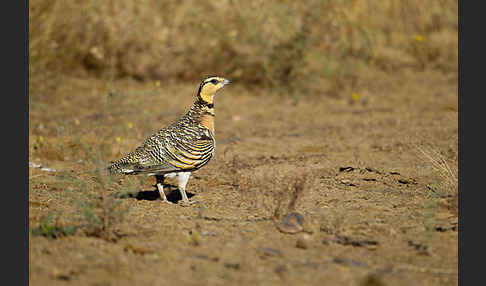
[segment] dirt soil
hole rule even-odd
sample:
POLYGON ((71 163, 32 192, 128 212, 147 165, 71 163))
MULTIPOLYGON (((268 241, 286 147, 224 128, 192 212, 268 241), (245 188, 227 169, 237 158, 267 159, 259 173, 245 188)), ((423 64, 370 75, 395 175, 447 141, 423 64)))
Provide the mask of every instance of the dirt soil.
MULTIPOLYGON (((443 178, 428 156, 441 159, 453 168, 457 167, 458 141, 457 80, 435 72, 413 72, 370 82, 358 90, 328 92, 318 96, 284 97, 238 83, 227 86, 215 98, 217 147, 215 156, 208 165, 193 174, 187 186, 190 199, 198 202, 188 207, 180 205, 180 196, 175 187, 169 197, 175 204, 162 203, 155 190, 153 177, 143 178, 137 191, 122 197, 120 205, 129 209, 115 226, 113 240, 94 236, 82 231, 56 239, 30 234, 30 285, 422 285, 458 285, 458 224, 457 187, 448 190, 443 178), (304 221, 293 220, 293 228, 286 219, 290 212, 304 221)), ((30 114, 29 179, 29 216, 31 229, 37 227, 51 210, 62 214, 60 220, 70 221, 69 212, 78 212, 66 188, 58 181, 63 170, 81 178, 93 165, 83 163, 76 142, 81 142, 95 150, 102 150, 107 161, 117 159, 139 145, 148 135, 174 120, 190 106, 198 83, 159 83, 124 80, 110 82, 89 78, 70 78, 66 77, 42 97, 31 98, 30 114)), ((104 192, 116 196, 130 183, 139 181, 134 177, 117 177, 115 185, 104 192)))

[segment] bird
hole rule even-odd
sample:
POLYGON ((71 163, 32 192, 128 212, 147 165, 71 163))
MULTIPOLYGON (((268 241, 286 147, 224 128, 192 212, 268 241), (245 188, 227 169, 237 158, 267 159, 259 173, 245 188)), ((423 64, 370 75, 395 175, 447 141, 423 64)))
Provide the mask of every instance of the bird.
POLYGON ((143 143, 134 150, 121 158, 113 162, 106 168, 111 175, 121 174, 126 175, 138 175, 155 176, 157 188, 161 198, 165 202, 171 204, 167 199, 163 189, 164 178, 176 178, 179 191, 182 197, 182 204, 187 206, 195 202, 188 199, 186 192, 186 186, 192 173, 206 165, 214 155, 216 146, 214 122, 215 121, 214 102, 215 93, 231 82, 227 79, 213 75, 201 81, 194 103, 187 112, 177 120, 148 137, 143 143))

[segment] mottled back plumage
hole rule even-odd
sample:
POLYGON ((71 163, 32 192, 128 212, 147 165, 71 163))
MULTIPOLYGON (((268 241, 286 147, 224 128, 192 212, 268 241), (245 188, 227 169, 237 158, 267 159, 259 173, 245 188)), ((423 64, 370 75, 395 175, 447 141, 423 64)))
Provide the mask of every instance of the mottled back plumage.
POLYGON ((173 123, 166 128, 163 128, 145 140, 143 144, 127 155, 113 163, 109 170, 113 173, 120 173, 147 174, 154 173, 161 174, 182 171, 190 171, 198 169, 205 165, 213 156, 215 147, 215 139, 212 133, 206 126, 202 125, 202 117, 207 116, 215 117, 214 115, 206 105, 200 101, 196 101, 190 110, 177 121, 173 123))

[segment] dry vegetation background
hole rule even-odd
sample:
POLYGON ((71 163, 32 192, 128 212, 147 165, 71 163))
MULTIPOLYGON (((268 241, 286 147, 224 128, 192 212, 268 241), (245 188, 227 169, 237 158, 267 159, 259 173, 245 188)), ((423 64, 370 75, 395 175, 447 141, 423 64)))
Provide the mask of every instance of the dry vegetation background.
POLYGON ((417 0, 201 1, 125 1, 60 1, 30 0, 29 5, 29 162, 30 276, 32 285, 173 285, 245 285, 316 284, 343 285, 457 285, 457 90, 458 68, 458 0, 421 1, 417 0), (110 161, 131 150, 154 131, 171 122, 186 110, 201 78, 217 74, 233 81, 216 99, 218 151, 210 164, 193 175, 187 189, 200 203, 191 208, 164 205, 155 200, 151 178, 108 178, 100 171, 110 161), (292 213, 303 215, 306 224, 301 223, 292 213))
POLYGON ((310 84, 313 94, 323 91, 329 85, 359 85, 361 77, 371 71, 392 72, 406 67, 418 70, 437 69, 445 73, 457 73, 458 20, 458 2, 453 0, 429 1, 354 1, 350 0, 308 1, 72 1, 52 1, 32 0, 30 4, 29 18, 30 72, 32 84, 31 96, 35 96, 45 82, 40 74, 84 74, 88 71, 109 78, 131 77, 142 80, 199 80, 203 74, 223 74, 237 82, 253 83, 265 86, 280 86, 302 88, 310 84), (41 87, 33 85, 42 82, 41 87))

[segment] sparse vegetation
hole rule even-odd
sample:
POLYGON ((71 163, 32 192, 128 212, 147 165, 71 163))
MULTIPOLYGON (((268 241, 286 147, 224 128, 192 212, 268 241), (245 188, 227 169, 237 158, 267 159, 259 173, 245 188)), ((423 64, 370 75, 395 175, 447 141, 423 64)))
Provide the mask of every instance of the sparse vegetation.
MULTIPOLYGON (((75 285, 203 284, 208 285, 323 285, 376 284, 399 285, 457 285, 458 248, 457 39, 458 0, 427 1, 372 0, 248 1, 170 1, 57 1, 35 0, 29 2, 29 80, 29 268, 32 285, 52 285, 60 279, 75 285), (192 174, 187 193, 196 203, 188 207, 161 203, 153 177, 105 176, 103 168, 186 111, 202 76, 218 74, 233 80, 226 94, 216 98, 216 154, 208 166, 192 174), (431 136, 416 145, 416 136, 431 136)), ((173 181, 167 180, 167 195, 173 203, 181 198, 173 181)))
POLYGON ((135 182, 129 182, 128 186, 122 187, 122 191, 117 195, 109 190, 116 186, 113 177, 108 176, 105 170, 106 166, 99 153, 91 148, 83 146, 85 156, 83 160, 87 171, 80 176, 68 171, 62 171, 56 176, 58 184, 71 199, 75 212, 66 212, 62 214, 67 219, 73 221, 77 228, 89 236, 100 237, 108 241, 117 240, 116 228, 123 219, 124 214, 128 211, 128 207, 123 205, 120 198, 129 193, 133 193, 133 188, 140 187, 135 182))
POLYGON ((418 147, 418 150, 425 159, 431 164, 433 168, 439 176, 438 183, 434 184, 433 191, 439 196, 452 195, 456 195, 458 192, 458 172, 457 165, 452 165, 437 151, 432 148, 426 147, 418 147))
POLYGON ((437 213, 439 210, 439 200, 444 198, 448 201, 453 215, 458 213, 458 198, 459 194, 458 183, 458 173, 457 166, 451 166, 440 152, 434 148, 426 146, 417 147, 420 156, 424 158, 427 162, 431 164, 433 169, 438 176, 437 180, 426 186, 430 192, 428 199, 424 207, 424 225, 425 229, 422 234, 421 239, 425 247, 426 247, 430 244, 436 230, 438 221, 437 217, 437 213))
MULTIPOLYGON (((274 213, 274 217, 277 219, 281 219, 283 215, 290 213, 295 211, 298 200, 302 198, 306 185, 307 181, 312 174, 305 172, 301 172, 297 174, 287 174, 283 177, 282 184, 274 187, 279 189, 281 193, 275 196, 276 206, 274 213)), ((270 180, 274 182, 279 180, 270 180)))
MULTIPOLYGON (((246 176, 241 174, 233 177, 237 178, 233 184, 237 187, 238 192, 242 195, 243 203, 256 212, 260 213, 264 211, 263 217, 272 218, 278 221, 283 216, 288 213, 295 211, 297 203, 304 195, 304 191, 307 180, 312 176, 312 171, 309 170, 311 174, 302 171, 297 174, 293 174, 290 172, 268 172, 261 174, 254 174, 250 176, 246 176)), ((235 160, 232 160, 230 164, 235 164, 235 160)), ((235 169, 229 169, 231 174, 235 169)), ((239 164, 243 163, 240 157, 239 164)))
POLYGON ((60 216, 55 216, 54 212, 49 212, 45 218, 40 222, 39 226, 30 229, 31 235, 41 235, 45 237, 54 239, 65 236, 72 235, 76 234, 77 227, 73 225, 63 225, 59 222, 60 216))

